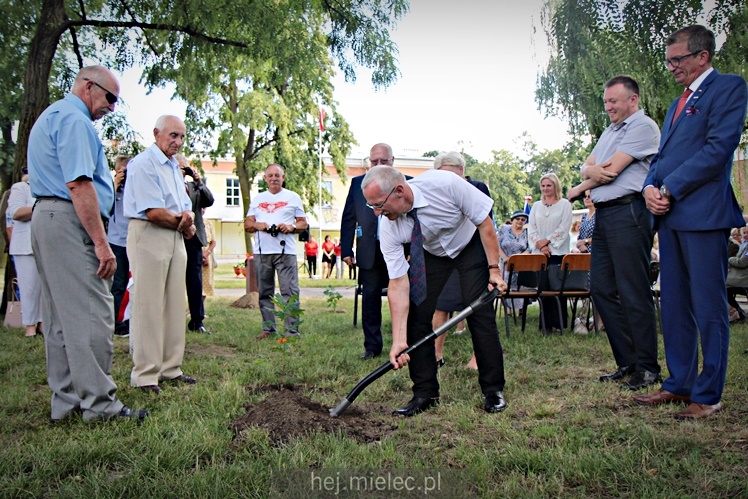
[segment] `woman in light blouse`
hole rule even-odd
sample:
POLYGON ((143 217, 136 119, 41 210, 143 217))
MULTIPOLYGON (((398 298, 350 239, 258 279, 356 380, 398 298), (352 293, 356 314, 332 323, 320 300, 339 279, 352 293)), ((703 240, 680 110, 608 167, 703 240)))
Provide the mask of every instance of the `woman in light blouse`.
MULTIPOLYGON (((553 173, 547 173, 540 178, 541 199, 534 204, 529 217, 528 230, 528 238, 531 252, 535 254, 541 253, 548 257, 548 265, 560 264, 564 255, 570 251, 570 236, 569 232, 572 221, 572 208, 570 202, 563 197, 559 178, 553 173)), ((546 333, 562 326, 558 322, 557 305, 555 299, 543 299, 543 316, 545 320, 546 333)), ((561 299, 562 322, 565 328, 568 321, 565 299, 561 299)))

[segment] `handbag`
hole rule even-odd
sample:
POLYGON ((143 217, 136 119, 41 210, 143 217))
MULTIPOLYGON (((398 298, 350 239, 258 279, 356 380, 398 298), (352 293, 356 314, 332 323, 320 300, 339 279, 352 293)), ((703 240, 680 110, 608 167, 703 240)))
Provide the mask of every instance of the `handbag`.
MULTIPOLYGON (((587 291, 590 289, 589 282, 589 273, 586 271, 568 271, 564 285, 564 291, 587 291)), ((560 292, 564 274, 560 264, 552 264, 547 267, 547 289, 560 292)))
POLYGON ((18 286, 17 279, 13 278, 11 285, 12 292, 10 294, 10 298, 7 304, 6 312, 3 323, 6 328, 24 328, 22 318, 21 301, 17 298, 18 294, 15 292, 18 286))

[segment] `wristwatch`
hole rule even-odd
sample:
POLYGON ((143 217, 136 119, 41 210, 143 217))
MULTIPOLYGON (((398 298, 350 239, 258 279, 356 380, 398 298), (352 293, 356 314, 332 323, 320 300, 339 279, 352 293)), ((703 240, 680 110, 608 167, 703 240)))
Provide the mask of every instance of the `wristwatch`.
POLYGON ((294 224, 296 223, 292 224, 293 232, 296 232, 297 228, 296 224, 294 224))
POLYGON ((662 185, 659 190, 660 190, 660 194, 664 197, 669 198, 669 193, 665 185, 662 185))

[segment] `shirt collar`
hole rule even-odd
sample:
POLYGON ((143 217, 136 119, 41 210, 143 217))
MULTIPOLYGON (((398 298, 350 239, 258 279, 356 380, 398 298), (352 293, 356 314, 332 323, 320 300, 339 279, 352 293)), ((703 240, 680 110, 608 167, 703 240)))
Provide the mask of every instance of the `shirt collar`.
POLYGON ((642 109, 640 109, 634 113, 620 123, 618 124, 610 124, 614 131, 618 131, 623 127, 633 122, 645 113, 642 109))
POLYGON ((701 85, 706 78, 714 69, 713 67, 710 67, 690 84, 688 88, 694 93, 701 85))

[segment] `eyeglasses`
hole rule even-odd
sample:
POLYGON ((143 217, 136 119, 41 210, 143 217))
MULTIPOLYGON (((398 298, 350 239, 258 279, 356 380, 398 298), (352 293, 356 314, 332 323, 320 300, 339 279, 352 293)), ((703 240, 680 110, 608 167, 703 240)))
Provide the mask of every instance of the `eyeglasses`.
POLYGON ((108 103, 111 104, 116 104, 118 101, 118 97, 95 81, 91 80, 87 78, 83 78, 85 82, 86 81, 90 81, 105 92, 105 97, 108 103))
POLYGON ((384 158, 382 159, 370 159, 372 166, 383 165, 389 165, 390 163, 394 158, 384 158))
POLYGON ((682 60, 688 57, 695 56, 701 53, 704 50, 700 50, 681 56, 677 57, 673 57, 669 59, 665 59, 664 63, 667 70, 670 65, 674 68, 678 68, 682 60))
POLYGON ((374 210, 381 210, 388 200, 389 198, 396 189, 397 187, 396 185, 390 192, 384 200, 383 202, 374 205, 367 203, 366 204, 368 207, 374 210))

